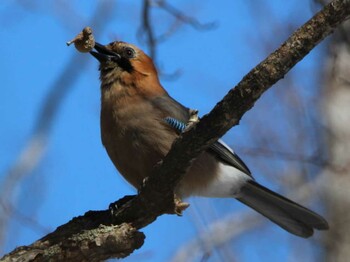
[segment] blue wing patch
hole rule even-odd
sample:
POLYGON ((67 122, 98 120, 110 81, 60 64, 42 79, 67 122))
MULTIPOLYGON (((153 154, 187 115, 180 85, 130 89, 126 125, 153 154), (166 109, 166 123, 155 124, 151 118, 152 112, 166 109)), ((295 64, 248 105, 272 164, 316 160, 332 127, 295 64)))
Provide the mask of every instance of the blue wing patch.
POLYGON ((171 127, 175 129, 179 132, 183 132, 186 127, 186 126, 187 125, 182 122, 174 118, 170 117, 167 117, 164 119, 166 123, 168 123, 171 127))

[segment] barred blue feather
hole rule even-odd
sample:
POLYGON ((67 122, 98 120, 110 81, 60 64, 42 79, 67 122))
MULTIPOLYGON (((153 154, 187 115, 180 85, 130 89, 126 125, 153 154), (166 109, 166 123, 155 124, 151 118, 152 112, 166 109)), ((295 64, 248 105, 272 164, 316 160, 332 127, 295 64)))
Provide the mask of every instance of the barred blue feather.
POLYGON ((165 120, 170 126, 180 132, 183 132, 186 127, 186 126, 187 125, 182 122, 174 118, 170 117, 166 117, 165 120))

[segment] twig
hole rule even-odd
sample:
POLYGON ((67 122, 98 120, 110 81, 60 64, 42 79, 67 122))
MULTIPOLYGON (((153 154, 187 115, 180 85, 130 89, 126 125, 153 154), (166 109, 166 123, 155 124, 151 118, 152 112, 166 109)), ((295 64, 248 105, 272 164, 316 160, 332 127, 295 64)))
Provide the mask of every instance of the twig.
POLYGON ((160 8, 174 16, 176 19, 186 24, 190 25, 197 30, 203 31, 210 30, 211 30, 217 27, 217 22, 203 23, 200 22, 196 19, 187 15, 168 3, 168 2, 163 0, 160 0, 156 1, 152 1, 153 5, 154 5, 160 8))
POLYGON ((259 156, 273 158, 290 161, 302 162, 315 165, 316 166, 323 167, 330 164, 327 159, 320 159, 318 152, 315 153, 310 156, 307 156, 302 154, 287 152, 284 151, 272 150, 268 148, 246 147, 240 147, 238 151, 242 152, 245 154, 252 156, 259 156))
POLYGON ((155 61, 156 61, 156 46, 157 42, 154 35, 151 19, 150 9, 150 0, 144 0, 143 2, 142 15, 142 25, 140 29, 139 30, 139 35, 141 36, 145 30, 146 36, 146 41, 148 48, 150 57, 155 61))
MULTIPOLYGON (((189 24, 197 30, 203 31, 204 30, 210 30, 216 27, 217 25, 215 22, 203 24, 196 19, 192 17, 188 16, 165 1, 161 0, 162 1, 143 0, 143 4, 141 18, 142 23, 138 31, 138 35, 139 39, 143 39, 145 36, 146 43, 150 57, 155 61, 157 61, 157 55, 156 50, 159 43, 164 41, 174 33, 179 27, 180 23, 189 24), (166 32, 161 35, 157 37, 154 31, 153 24, 151 21, 151 12, 152 6, 158 7, 162 9, 170 14, 176 18, 176 20, 170 28, 166 32)), ((162 72, 161 71, 161 75, 169 78, 174 78, 178 76, 180 72, 178 69, 175 73, 169 75, 162 72)))
POLYGON ((228 241, 237 237, 248 230, 252 229, 264 223, 264 221, 259 214, 254 214, 245 212, 243 213, 234 213, 225 218, 213 223, 208 226, 207 230, 200 234, 194 239, 188 242, 179 249, 170 261, 174 262, 189 261, 194 261, 194 258, 201 254, 209 254, 213 252, 215 248, 217 248, 228 242, 228 241))

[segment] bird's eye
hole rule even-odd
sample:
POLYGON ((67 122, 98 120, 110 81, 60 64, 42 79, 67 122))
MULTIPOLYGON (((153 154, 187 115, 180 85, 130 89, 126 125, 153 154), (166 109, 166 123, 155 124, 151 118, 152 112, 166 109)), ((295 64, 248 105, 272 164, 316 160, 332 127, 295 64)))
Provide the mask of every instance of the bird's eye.
POLYGON ((129 58, 133 58, 135 54, 135 53, 134 49, 130 48, 131 47, 126 47, 125 49, 125 53, 128 59, 129 58))

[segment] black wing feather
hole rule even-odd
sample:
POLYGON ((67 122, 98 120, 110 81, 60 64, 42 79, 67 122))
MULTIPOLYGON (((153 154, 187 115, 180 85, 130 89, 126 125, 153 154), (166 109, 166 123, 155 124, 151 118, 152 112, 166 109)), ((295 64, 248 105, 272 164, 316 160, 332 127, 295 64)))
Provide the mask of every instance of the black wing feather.
POLYGON ((218 140, 213 144, 209 147, 209 150, 216 153, 216 154, 220 159, 222 161, 238 169, 244 173, 252 177, 251 173, 249 169, 246 165, 236 153, 222 141, 218 140))

